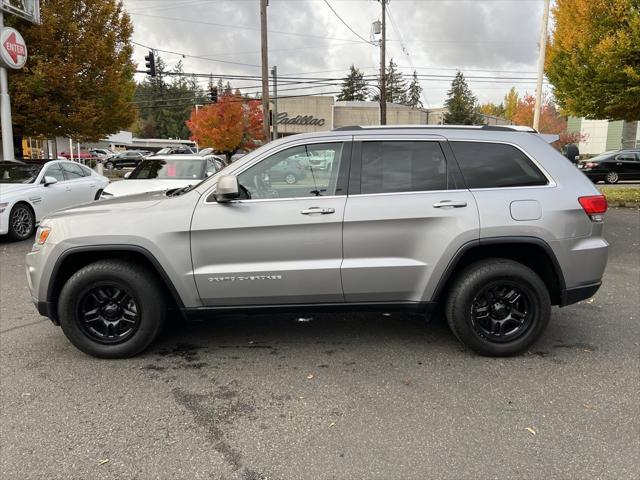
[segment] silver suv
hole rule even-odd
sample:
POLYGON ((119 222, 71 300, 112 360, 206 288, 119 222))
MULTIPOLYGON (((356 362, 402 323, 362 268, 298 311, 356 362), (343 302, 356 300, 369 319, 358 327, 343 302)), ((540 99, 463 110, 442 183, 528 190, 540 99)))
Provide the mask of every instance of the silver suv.
POLYGON ((73 345, 92 356, 113 358, 132 356, 147 348, 161 332, 167 310, 176 309, 186 320, 230 312, 338 309, 410 310, 429 314, 440 303, 453 333, 462 343, 482 355, 505 356, 525 351, 541 334, 549 322, 551 305, 564 306, 592 296, 599 288, 606 263, 608 245, 602 235, 606 200, 585 176, 535 132, 517 131, 507 127, 350 127, 324 133, 296 135, 267 144, 193 187, 105 200, 51 215, 41 222, 33 249, 27 256, 27 280, 38 311, 60 326, 73 345), (285 160, 306 173, 294 185, 272 172, 285 160), (308 159, 333 158, 326 170, 316 170, 308 159))

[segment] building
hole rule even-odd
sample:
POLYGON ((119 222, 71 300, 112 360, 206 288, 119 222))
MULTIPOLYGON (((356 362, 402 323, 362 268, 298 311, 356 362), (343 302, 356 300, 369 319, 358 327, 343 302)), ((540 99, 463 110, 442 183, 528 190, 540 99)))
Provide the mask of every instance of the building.
POLYGON ((569 117, 567 128, 570 133, 578 132, 584 135, 585 140, 580 142, 578 146, 581 154, 593 155, 601 153, 606 151, 627 148, 640 147, 640 121, 629 122, 623 121, 595 120, 590 120, 583 118, 573 117, 569 117))
MULTIPOLYGON (((336 101, 333 96, 302 96, 298 97, 280 98, 277 103, 277 119, 278 136, 284 136, 294 134, 327 131, 341 127, 359 125, 380 125, 379 103, 369 101, 336 101)), ((389 103, 387 107, 387 125, 435 125, 442 124, 446 108, 435 108, 431 109, 415 108, 389 103)), ((485 123, 492 125, 499 125, 512 124, 507 120, 499 117, 485 116, 485 123)))

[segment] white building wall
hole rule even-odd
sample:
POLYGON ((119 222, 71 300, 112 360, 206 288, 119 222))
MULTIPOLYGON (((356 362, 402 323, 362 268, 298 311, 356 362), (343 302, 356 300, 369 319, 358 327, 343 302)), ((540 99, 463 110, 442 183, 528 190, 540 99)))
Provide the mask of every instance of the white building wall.
POLYGON ((608 120, 591 120, 583 119, 581 125, 581 133, 588 135, 588 138, 584 141, 580 142, 579 149, 581 154, 598 154, 604 152, 606 148, 608 128, 608 120))

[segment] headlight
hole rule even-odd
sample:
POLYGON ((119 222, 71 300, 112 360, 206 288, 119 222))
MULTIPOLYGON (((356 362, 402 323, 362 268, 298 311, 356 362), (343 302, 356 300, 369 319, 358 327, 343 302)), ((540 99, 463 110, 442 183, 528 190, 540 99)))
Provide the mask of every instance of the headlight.
POLYGON ((0 213, 3 213, 6 209, 9 204, 10 203, 0 203, 0 213))
POLYGON ((103 191, 101 194, 100 199, 103 199, 112 198, 114 195, 110 193, 103 191))

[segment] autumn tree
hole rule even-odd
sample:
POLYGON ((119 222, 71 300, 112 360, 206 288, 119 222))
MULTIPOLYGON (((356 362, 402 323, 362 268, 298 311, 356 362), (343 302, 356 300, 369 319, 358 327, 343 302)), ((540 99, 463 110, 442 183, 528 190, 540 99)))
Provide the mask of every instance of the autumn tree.
MULTIPOLYGON (((560 115, 554 103, 548 97, 544 97, 541 107, 539 133, 546 133, 559 134, 566 131, 567 125, 566 118, 560 115)), ((534 95, 525 94, 523 98, 519 101, 512 120, 516 125, 527 126, 533 127, 535 99, 534 95)))
POLYGON ((478 112, 477 100, 470 89, 462 73, 458 71, 447 94, 447 98, 445 104, 447 111, 444 115, 443 120, 445 124, 470 125, 481 125, 483 121, 482 115, 478 112))
POLYGON ((482 114, 490 116, 505 117, 505 109, 503 103, 497 104, 490 102, 480 105, 479 110, 482 114))
POLYGON ((264 139, 262 110, 260 101, 243 98, 238 90, 234 92, 224 92, 219 98, 217 103, 204 106, 197 111, 193 110, 190 118, 186 123, 191 133, 191 139, 197 142, 200 147, 211 147, 225 155, 228 163, 232 162, 231 157, 240 150, 251 150, 257 147, 264 139))
POLYGON ((350 73, 344 78, 340 93, 337 98, 338 101, 365 101, 368 95, 368 87, 362 72, 352 64, 350 67, 350 73))
POLYGON ((545 69, 547 77, 553 86, 554 95, 563 110, 577 116, 590 118, 634 121, 640 119, 640 5, 637 0, 557 0, 552 10, 555 27, 547 47, 545 69))
POLYGON ((135 90, 134 74, 136 66, 131 59, 132 52, 131 39, 133 29, 129 16, 125 13, 121 0, 40 0, 42 24, 33 25, 13 17, 5 17, 7 23, 18 28, 24 37, 29 49, 29 59, 24 69, 10 74, 10 85, 14 131, 17 136, 31 135, 44 137, 67 136, 82 140, 95 140, 130 126, 135 118, 135 108, 131 101, 135 90))
POLYGON ((423 106, 421 99, 423 90, 417 76, 417 72, 414 70, 411 81, 407 90, 405 98, 405 105, 414 108, 422 108, 423 106))
POLYGON ((519 95, 515 87, 511 87, 511 89, 505 95, 503 105, 504 103, 504 117, 509 120, 512 120, 517 108, 519 100, 519 95))

